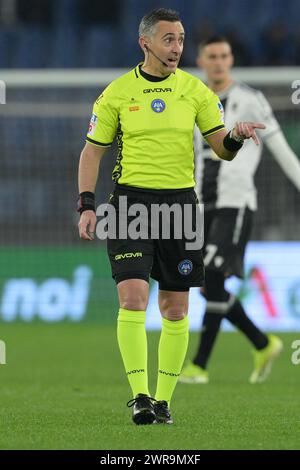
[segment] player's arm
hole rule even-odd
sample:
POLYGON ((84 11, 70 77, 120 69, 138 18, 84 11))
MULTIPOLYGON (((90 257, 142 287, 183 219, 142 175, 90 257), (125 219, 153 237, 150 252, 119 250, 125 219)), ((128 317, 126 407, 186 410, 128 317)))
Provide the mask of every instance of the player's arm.
POLYGON ((253 139, 256 144, 259 144, 255 129, 264 129, 265 125, 259 122, 237 122, 232 130, 229 132, 225 129, 224 122, 224 111, 221 103, 217 95, 216 95, 204 85, 200 83, 199 104, 198 112, 196 118, 196 122, 203 136, 213 150, 221 159, 230 161, 235 157, 238 151, 242 146, 245 139, 253 139))
POLYGON ((234 128, 229 132, 225 129, 221 129, 221 130, 215 133, 205 137, 208 143, 216 154, 223 160, 231 161, 236 155, 243 144, 244 140, 249 139, 253 139, 257 146, 259 145, 259 141, 255 131, 255 129, 265 129, 265 125, 261 123, 257 122, 237 122, 234 128))
POLYGON ((79 204, 86 205, 86 209, 81 214, 80 220, 78 224, 80 238, 87 240, 93 240, 93 236, 96 224, 96 216, 94 208, 94 195, 99 172, 100 161, 106 150, 106 147, 97 146, 87 142, 81 153, 80 157, 78 175, 78 184, 80 197, 79 198, 79 204), (90 203, 91 209, 88 209, 90 203))
POLYGON ((267 146, 271 153, 282 169, 291 182, 292 181, 296 188, 300 191, 300 163, 299 159, 290 147, 284 135, 268 101, 262 93, 258 91, 253 96, 253 102, 250 107, 252 109, 253 119, 264 122, 268 130, 261 135, 263 142, 267 146))
POLYGON ((293 151, 286 140, 284 135, 279 128, 278 131, 265 139, 264 142, 270 151, 273 156, 280 166, 285 174, 300 192, 300 161, 296 154, 293 151))

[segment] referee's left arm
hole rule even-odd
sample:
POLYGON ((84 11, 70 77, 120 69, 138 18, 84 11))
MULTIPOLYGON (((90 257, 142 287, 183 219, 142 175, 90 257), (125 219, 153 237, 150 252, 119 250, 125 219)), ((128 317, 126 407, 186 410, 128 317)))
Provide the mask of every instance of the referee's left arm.
POLYGON ((231 161, 236 155, 243 144, 244 140, 252 138, 257 145, 259 145, 259 141, 254 129, 265 129, 266 126, 264 124, 257 122, 237 122, 234 128, 229 132, 226 129, 222 129, 218 132, 208 136, 205 138, 210 146, 219 157, 224 160, 231 161))

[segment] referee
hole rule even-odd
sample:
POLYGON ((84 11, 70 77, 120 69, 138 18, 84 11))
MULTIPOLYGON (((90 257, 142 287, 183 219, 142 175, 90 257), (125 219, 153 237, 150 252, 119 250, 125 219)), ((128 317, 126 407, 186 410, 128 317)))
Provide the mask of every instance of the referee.
MULTIPOLYGON (((109 85, 95 102, 86 144, 81 154, 79 166, 79 234, 83 240, 93 240, 96 222, 94 193, 98 176, 100 160, 116 135, 118 146, 118 152, 112 177, 116 187, 109 201, 120 216, 121 207, 120 198, 125 196, 128 208, 137 202, 150 209, 158 204, 198 207, 194 188, 194 166, 193 135, 195 123, 216 154, 223 160, 231 161, 242 146, 241 140, 251 138, 258 144, 255 128, 264 129, 264 124, 250 122, 238 123, 229 133, 224 128, 222 106, 217 96, 197 78, 177 68, 183 50, 184 38, 184 29, 177 13, 172 10, 160 8, 152 11, 142 18, 139 28, 139 43, 145 55, 144 61, 109 85)), ((127 377, 132 391, 133 398, 127 404, 133 407, 132 418, 135 424, 173 423, 169 408, 171 398, 181 371, 188 344, 188 304, 189 288, 203 285, 204 271, 201 249, 186 250, 186 237, 164 239, 160 231, 160 239, 146 238, 109 238, 107 243, 113 278, 117 286, 120 307, 118 317, 117 338, 127 377), (162 328, 158 351, 158 376, 155 398, 149 393, 147 367, 147 343, 145 327, 146 310, 148 301, 150 276, 159 282, 159 307, 162 318, 162 328)), ((171 233, 176 228, 171 223, 171 233)))

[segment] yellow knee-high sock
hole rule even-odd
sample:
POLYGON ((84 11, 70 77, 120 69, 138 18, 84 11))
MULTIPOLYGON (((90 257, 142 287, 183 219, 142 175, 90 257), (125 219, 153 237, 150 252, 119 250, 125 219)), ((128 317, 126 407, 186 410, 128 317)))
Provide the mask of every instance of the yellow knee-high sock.
POLYGON ((166 319, 162 318, 162 330, 159 344, 158 355, 158 375, 157 388, 155 398, 158 400, 165 400, 169 404, 182 368, 188 345, 189 329, 188 317, 187 316, 183 319, 178 321, 170 321, 166 319))
POLYGON ((119 310, 117 334, 118 342, 125 369, 134 397, 139 393, 141 393, 149 395, 148 384, 147 359, 147 340, 145 327, 146 313, 145 311, 133 311, 121 308, 119 310))

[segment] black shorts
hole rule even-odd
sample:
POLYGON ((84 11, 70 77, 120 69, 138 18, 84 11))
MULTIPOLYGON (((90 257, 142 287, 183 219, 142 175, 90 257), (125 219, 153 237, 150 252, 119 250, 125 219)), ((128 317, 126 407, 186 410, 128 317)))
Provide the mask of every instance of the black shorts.
POLYGON ((247 208, 222 208, 218 209, 208 210, 204 212, 204 244, 203 251, 205 269, 215 270, 223 272, 226 277, 234 275, 240 278, 244 278, 244 257, 246 245, 249 239, 252 227, 253 211, 247 208))
MULTIPOLYGON (((204 268, 201 249, 186 250, 186 239, 184 233, 180 239, 174 238, 174 219, 170 216, 170 239, 164 239, 160 230, 158 239, 149 237, 145 239, 134 239, 130 238, 120 239, 117 222, 116 239, 108 238, 107 246, 113 277, 117 283, 129 279, 137 278, 149 282, 149 276, 158 281, 160 289, 174 291, 188 291, 190 287, 202 286, 204 279, 204 268)), ((193 208, 193 230, 195 230, 195 212, 198 208, 196 195, 193 189, 178 190, 172 192, 165 190, 149 191, 118 185, 110 197, 109 203, 113 205, 119 217, 120 196, 127 196, 127 202, 128 208, 137 203, 143 204, 150 211, 152 204, 166 204, 170 206, 177 202, 183 208, 183 204, 190 204, 193 208)), ((135 217, 126 216, 127 227, 135 217)), ((151 230, 151 217, 147 219, 149 233, 151 230)))

